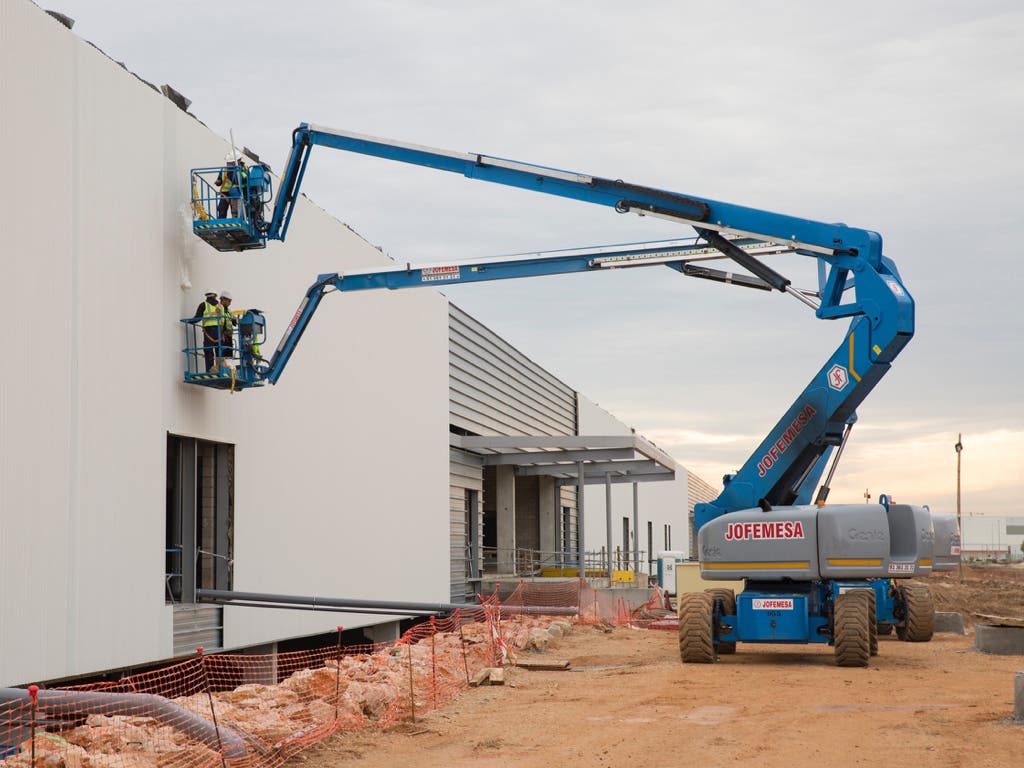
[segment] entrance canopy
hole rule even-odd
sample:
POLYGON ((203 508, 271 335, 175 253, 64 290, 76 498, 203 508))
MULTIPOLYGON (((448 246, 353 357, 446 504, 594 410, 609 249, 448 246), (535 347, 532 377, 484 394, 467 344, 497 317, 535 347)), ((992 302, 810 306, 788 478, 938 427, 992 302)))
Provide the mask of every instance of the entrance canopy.
POLYGON ((674 480, 678 466, 672 458, 648 441, 634 434, 607 436, 466 436, 450 434, 450 446, 479 455, 484 466, 514 465, 517 476, 551 476, 560 485, 579 485, 582 471, 584 484, 631 483, 674 480))

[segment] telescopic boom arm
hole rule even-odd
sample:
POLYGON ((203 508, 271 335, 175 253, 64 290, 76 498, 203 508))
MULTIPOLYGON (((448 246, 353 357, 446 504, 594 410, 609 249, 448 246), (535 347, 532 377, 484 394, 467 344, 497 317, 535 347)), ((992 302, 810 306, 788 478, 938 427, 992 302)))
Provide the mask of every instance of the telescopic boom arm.
MULTIPOLYGON (((663 264, 688 275, 789 293, 814 309, 820 319, 852 319, 842 341, 760 445, 712 503, 696 505, 696 527, 727 512, 759 506, 765 509, 808 499, 810 487, 822 471, 829 452, 841 444, 845 425, 856 417, 854 412, 914 334, 914 301, 903 284, 894 263, 882 254, 882 239, 876 232, 835 223, 824 223, 605 178, 477 154, 437 149, 302 123, 293 133, 293 144, 265 236, 284 240, 313 146, 322 146, 462 174, 466 177, 605 206, 621 212, 661 218, 692 226, 704 244, 651 244, 526 256, 441 266, 391 268, 348 274, 324 274, 308 291, 272 358, 266 380, 276 383, 324 294, 332 290, 394 289, 596 270, 606 268, 663 264), (819 285, 816 297, 795 289, 785 277, 756 258, 759 252, 792 252, 819 260, 819 285), (754 276, 734 276, 691 263, 709 246, 739 264, 754 276)), ((786 354, 780 355, 779 368, 786 368, 786 354)))

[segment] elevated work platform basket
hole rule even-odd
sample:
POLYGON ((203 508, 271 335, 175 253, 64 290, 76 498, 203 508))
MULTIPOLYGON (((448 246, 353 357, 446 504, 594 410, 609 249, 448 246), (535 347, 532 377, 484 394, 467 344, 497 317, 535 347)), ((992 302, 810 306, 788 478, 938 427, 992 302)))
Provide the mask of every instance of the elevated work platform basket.
POLYGON ((216 167, 193 169, 190 173, 192 196, 193 232, 218 251, 227 252, 266 248, 266 239, 264 220, 264 209, 271 196, 270 178, 262 164, 247 168, 240 164, 216 167))
POLYGON ((230 341, 226 330, 222 335, 220 325, 209 332, 202 324, 210 318, 194 317, 182 319, 185 343, 183 350, 185 361, 183 376, 184 383, 235 392, 249 388, 263 386, 266 382, 271 367, 261 356, 261 348, 266 340, 265 320, 261 310, 250 310, 232 313, 230 341))

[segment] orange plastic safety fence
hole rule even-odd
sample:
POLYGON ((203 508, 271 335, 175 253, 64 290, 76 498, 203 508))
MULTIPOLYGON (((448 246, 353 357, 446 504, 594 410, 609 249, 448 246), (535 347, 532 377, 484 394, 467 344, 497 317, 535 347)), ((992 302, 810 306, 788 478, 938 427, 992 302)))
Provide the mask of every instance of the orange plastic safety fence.
POLYGON ((663 622, 667 619, 674 618, 676 614, 670 603, 669 596, 661 587, 655 586, 649 599, 642 605, 632 610, 629 621, 630 626, 647 629, 653 622, 663 622))
MULTIPOLYGON (((501 635, 499 602, 492 595, 478 608, 416 625, 394 644, 338 646, 272 655, 235 654, 201 655, 158 670, 125 677, 118 681, 41 691, 10 701, 0 700, 0 767, 13 768, 32 766, 91 768, 201 768, 212 766, 267 768, 279 765, 291 756, 336 731, 388 726, 411 719, 451 701, 480 670, 500 663, 506 650, 518 648, 518 638, 501 635)), ((530 622, 543 627, 552 620, 530 616, 530 622)))
POLYGON ((551 625, 563 622, 630 624, 665 598, 660 593, 639 610, 631 612, 624 601, 576 582, 521 583, 510 598, 500 605, 496 594, 481 600, 480 607, 417 624, 393 644, 337 645, 311 650, 266 655, 244 654, 201 655, 161 669, 124 677, 117 681, 41 691, 8 701, 0 698, 0 767, 11 768, 34 766, 81 768, 271 768, 336 731, 395 725, 451 702, 482 669, 514 661, 515 652, 549 631, 559 634, 551 625))
POLYGON ((616 596, 616 590, 596 589, 583 580, 561 582, 520 582, 514 592, 502 602, 502 617, 515 621, 529 615, 530 610, 542 613, 545 608, 558 609, 562 612, 572 608, 571 620, 583 625, 608 624, 615 626, 645 626, 659 611, 668 608, 665 593, 656 586, 652 595, 641 607, 634 608, 623 598, 616 596))

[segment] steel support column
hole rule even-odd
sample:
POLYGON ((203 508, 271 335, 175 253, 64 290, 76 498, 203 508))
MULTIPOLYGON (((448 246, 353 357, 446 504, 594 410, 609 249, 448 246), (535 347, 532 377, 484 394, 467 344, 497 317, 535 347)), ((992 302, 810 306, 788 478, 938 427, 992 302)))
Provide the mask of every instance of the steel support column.
POLYGON ((613 570, 613 543, 612 520, 612 496, 611 473, 605 473, 606 497, 606 539, 607 543, 606 562, 609 583, 611 582, 613 570))
POLYGON ((564 555, 562 543, 561 520, 561 485, 555 482, 554 486, 553 501, 554 506, 553 515, 554 545, 553 551, 556 552, 555 563, 558 568, 564 567, 564 555))
POLYGON ((632 483, 633 499, 633 565, 634 575, 639 574, 639 538, 638 515, 638 483, 632 483))
POLYGON ((584 579, 586 575, 585 552, 584 511, 584 497, 585 483, 584 462, 581 461, 577 463, 577 476, 578 480, 577 487, 577 557, 580 577, 584 579))

